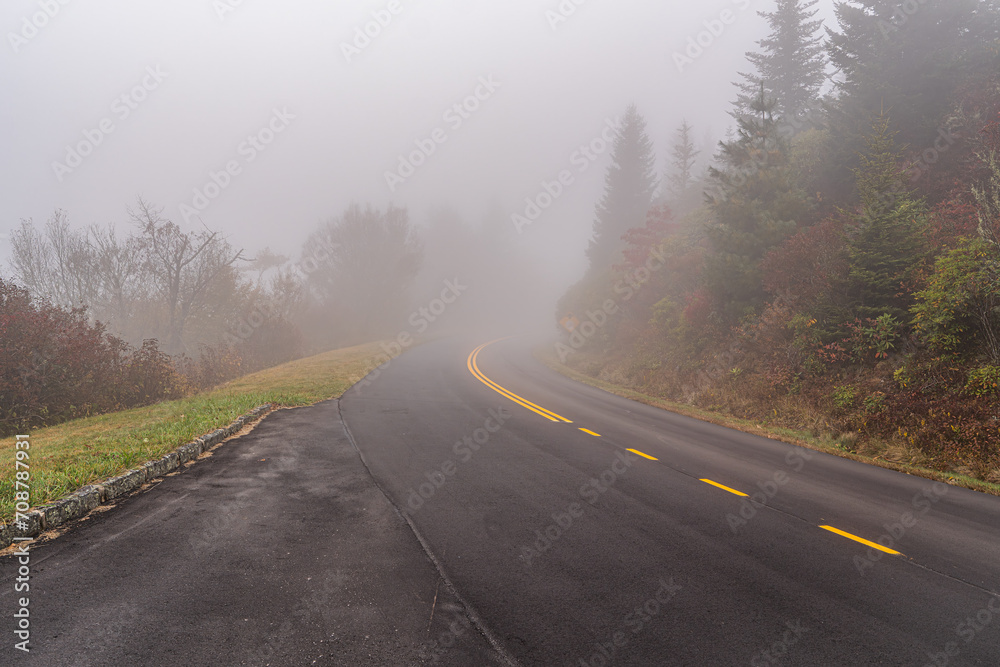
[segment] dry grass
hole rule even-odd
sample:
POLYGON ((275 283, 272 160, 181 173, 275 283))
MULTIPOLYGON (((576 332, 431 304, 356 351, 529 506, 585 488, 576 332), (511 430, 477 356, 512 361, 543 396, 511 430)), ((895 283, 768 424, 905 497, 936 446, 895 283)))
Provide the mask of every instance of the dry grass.
POLYGON ((693 403, 681 403, 628 388, 627 376, 602 366, 597 358, 580 356, 580 370, 562 364, 548 348, 539 348, 535 354, 538 359, 554 370, 568 377, 616 395, 704 421, 759 435, 862 462, 995 495, 1000 495, 1000 467, 982 481, 966 471, 943 472, 925 467, 930 462, 927 456, 911 445, 867 439, 861 443, 857 432, 842 433, 830 425, 826 415, 803 397, 785 395, 773 397, 768 403, 769 412, 760 410, 761 401, 748 399, 748 388, 719 383, 693 397, 693 403), (610 382, 604 379, 611 377, 619 382, 610 382))

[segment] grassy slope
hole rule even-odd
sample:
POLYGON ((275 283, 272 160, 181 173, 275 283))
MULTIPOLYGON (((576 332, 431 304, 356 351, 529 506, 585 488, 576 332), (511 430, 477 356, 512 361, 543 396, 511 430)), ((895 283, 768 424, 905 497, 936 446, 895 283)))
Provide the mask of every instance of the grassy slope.
POLYGON ((994 495, 1000 495, 1000 485, 953 473, 947 473, 849 452, 836 441, 826 437, 816 437, 806 432, 766 425, 651 396, 586 375, 561 363, 549 349, 538 349, 535 356, 552 369, 570 378, 616 395, 697 419, 805 447, 862 462, 956 485, 994 495))
MULTIPOLYGON (((267 403, 288 407, 303 406, 339 396, 374 368, 385 357, 376 343, 333 351, 299 360, 237 379, 208 392, 183 399, 69 422, 30 433, 30 499, 33 507, 52 501, 83 486, 109 478, 170 452, 199 436, 225 426, 254 407, 267 403)), ((0 446, 0 460, 8 471, 0 480, 0 520, 9 521, 14 515, 14 438, 7 438, 0 446)))

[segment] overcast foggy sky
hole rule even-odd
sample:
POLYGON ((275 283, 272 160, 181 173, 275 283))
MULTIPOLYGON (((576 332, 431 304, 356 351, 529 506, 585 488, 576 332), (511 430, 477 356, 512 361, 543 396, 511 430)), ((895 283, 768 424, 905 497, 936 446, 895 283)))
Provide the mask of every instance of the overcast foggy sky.
MULTIPOLYGON (((74 226, 126 220, 125 209, 139 195, 165 208, 164 215, 183 225, 180 208, 233 159, 242 169, 200 215, 206 226, 226 232, 232 243, 253 252, 265 246, 296 257, 307 234, 322 220, 340 213, 351 202, 406 205, 419 224, 432 206, 451 205, 469 222, 478 223, 491 205, 499 205, 508 219, 562 169, 573 169, 577 182, 517 240, 578 277, 608 159, 607 153, 581 176, 569 162, 575 148, 599 136, 605 121, 634 101, 647 121, 662 169, 672 133, 684 116, 694 125, 696 141, 720 138, 728 124, 736 72, 748 70, 744 55, 768 30, 755 10, 773 10, 773 1, 586 0, 554 30, 545 14, 572 0, 399 0, 400 12, 349 64, 340 47, 390 1, 138 0, 67 1, 36 35, 14 49, 9 35, 22 33, 24 19, 42 11, 38 0, 6 0, 2 10, 0 60, 3 198, 0 204, 0 259, 7 275, 8 235, 24 217, 43 224, 55 208, 66 209, 74 226), (439 127, 448 140, 392 194, 383 174, 439 127), (679 74, 672 57, 727 8, 736 18, 696 61, 679 74), (96 130, 104 118, 115 127, 93 152, 59 182, 52 163, 66 161, 66 147, 84 140, 84 130, 96 130), (476 90, 478 78, 491 76, 500 86, 458 129, 443 118, 444 111, 476 90), (268 125, 276 108, 295 117, 252 162, 242 142, 268 125), (153 88, 135 110, 117 100, 145 80, 153 88), (147 73, 157 69, 166 74, 160 84, 147 73)), ((823 1, 821 12, 832 26, 832 1, 823 1)))

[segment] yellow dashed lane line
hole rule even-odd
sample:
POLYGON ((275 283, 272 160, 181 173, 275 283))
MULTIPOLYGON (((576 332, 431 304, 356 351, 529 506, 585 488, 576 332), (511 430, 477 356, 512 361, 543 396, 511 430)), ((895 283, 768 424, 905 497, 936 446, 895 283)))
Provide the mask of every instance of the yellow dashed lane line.
MULTIPOLYGON (((572 421, 540 406, 512 392, 489 379, 479 368, 477 362, 478 355, 483 349, 503 339, 499 339, 477 347, 468 357, 467 364, 469 371, 479 380, 487 386, 514 402, 554 422, 572 423, 572 421)), ((893 555, 903 555, 899 552, 828 525, 821 525, 820 528, 839 535, 874 549, 893 555)), ((700 481, 741 497, 750 497, 747 494, 709 479, 700 479, 700 481)), ((658 461, 657 458, 632 448, 627 451, 652 461, 658 461)), ((582 427, 579 430, 595 437, 602 437, 598 433, 582 427)))
POLYGON ((893 555, 903 555, 899 552, 894 550, 846 532, 831 526, 825 525, 818 526, 819 527, 852 540, 883 552, 893 555))
POLYGON ((750 497, 744 493, 708 479, 700 479, 699 481, 706 483, 721 489, 738 496, 745 497, 750 497))

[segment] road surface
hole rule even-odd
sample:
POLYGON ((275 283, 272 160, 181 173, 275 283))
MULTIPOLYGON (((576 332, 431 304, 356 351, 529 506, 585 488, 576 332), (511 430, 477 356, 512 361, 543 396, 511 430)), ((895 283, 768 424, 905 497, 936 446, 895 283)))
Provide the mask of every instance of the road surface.
POLYGON ((480 348, 481 341, 448 339, 421 346, 398 358, 370 382, 355 386, 341 399, 344 419, 378 484, 408 517, 458 590, 515 659, 524 665, 999 665, 1000 648, 1000 499, 713 425, 626 400, 564 378, 533 359, 526 341, 505 340, 480 348))
POLYGON ((29 550, 30 592, 14 593, 18 564, 13 556, 0 557, 2 634, 8 641, 0 649, 0 665, 36 665, 46 667, 122 666, 335 665, 341 667, 432 664, 431 641, 454 630, 461 633, 451 649, 435 663, 457 667, 504 664, 471 622, 404 521, 376 487, 343 429, 336 400, 311 407, 273 412, 250 433, 222 445, 208 458, 103 512, 71 526, 67 534, 29 550), (15 649, 15 598, 29 597, 30 654, 15 649))

